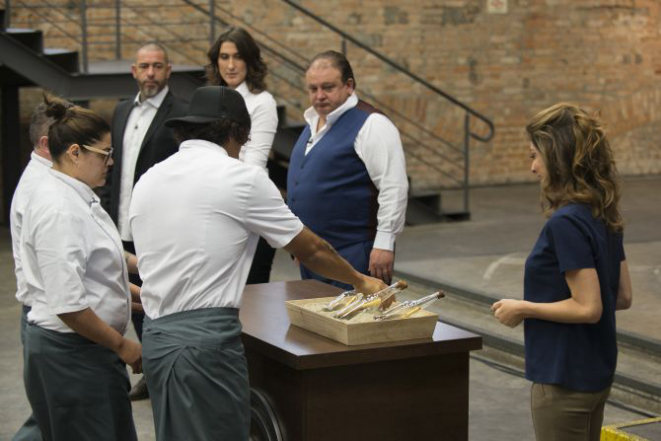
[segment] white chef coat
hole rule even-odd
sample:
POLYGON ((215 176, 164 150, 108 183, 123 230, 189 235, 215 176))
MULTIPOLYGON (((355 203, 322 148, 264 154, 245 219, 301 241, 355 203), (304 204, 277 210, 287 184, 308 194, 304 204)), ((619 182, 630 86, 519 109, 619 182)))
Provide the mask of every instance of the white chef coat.
POLYGON ((251 124, 250 139, 242 148, 239 155, 239 159, 248 164, 253 164, 261 167, 265 169, 269 155, 278 126, 277 105, 275 100, 269 92, 263 91, 258 94, 253 94, 249 89, 245 81, 235 89, 243 96, 249 114, 251 119, 251 124))
POLYGON ((128 223, 128 215, 134 183, 135 169, 140 151, 145 135, 168 92, 169 88, 165 86, 157 95, 140 102, 140 92, 135 98, 125 128, 122 147, 120 190, 119 194, 117 226, 123 241, 131 241, 130 229, 128 223))
POLYGON ((27 288, 21 263, 20 252, 20 241, 24 214, 30 200, 31 194, 36 187, 43 184, 43 180, 52 166, 52 162, 32 151, 31 158, 22 175, 17 186, 12 200, 10 212, 10 224, 13 256, 15 264, 15 274, 17 285, 17 291, 16 296, 17 300, 27 306, 32 307, 32 298, 27 288))
POLYGON ((130 316, 130 298, 128 278, 120 237, 110 217, 100 205, 98 198, 89 186, 61 172, 51 169, 39 187, 35 188, 23 217, 20 254, 28 290, 33 297, 32 309, 28 315, 28 321, 43 328, 64 333, 73 332, 57 315, 91 308, 99 318, 122 334, 126 331, 130 316))
MULTIPOLYGON (((372 113, 366 120, 358 134, 354 143, 354 148, 358 157, 362 160, 373 183, 379 191, 378 198, 379 208, 377 214, 377 231, 373 248, 393 251, 396 236, 403 231, 408 197, 408 184, 404 154, 399 132, 392 122, 382 114, 372 113)), ((313 107, 308 108, 304 113, 304 117, 311 130, 311 141, 306 145, 306 156, 330 129, 343 113, 358 105, 358 98, 354 92, 345 102, 326 117, 326 124, 317 132, 319 116, 313 107)))
POLYGON ((239 307, 259 236, 264 237, 273 248, 285 247, 302 231, 303 225, 285 204, 278 190, 265 173, 259 168, 229 157, 225 149, 213 143, 201 140, 188 140, 181 144, 179 152, 148 170, 135 185, 130 213, 130 223, 136 251, 140 276, 143 281, 141 296, 146 315, 152 319, 183 311, 217 307, 239 307))

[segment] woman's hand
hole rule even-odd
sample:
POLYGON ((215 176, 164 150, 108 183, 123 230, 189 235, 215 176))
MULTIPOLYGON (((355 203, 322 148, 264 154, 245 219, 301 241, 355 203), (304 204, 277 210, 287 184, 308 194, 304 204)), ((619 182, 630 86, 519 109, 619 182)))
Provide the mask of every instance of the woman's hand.
POLYGON ((513 328, 519 325, 523 321, 524 317, 522 310, 523 302, 524 301, 511 299, 504 299, 492 304, 491 310, 494 312, 494 316, 503 324, 513 328))
POLYGON ((120 333, 98 317, 90 307, 83 310, 57 315, 62 321, 74 331, 84 337, 115 352, 123 361, 131 366, 134 373, 142 373, 141 344, 124 338, 120 333))
POLYGON ((142 348, 140 343, 124 338, 123 338, 122 342, 116 352, 118 355, 126 364, 130 365, 134 374, 142 373, 142 348))

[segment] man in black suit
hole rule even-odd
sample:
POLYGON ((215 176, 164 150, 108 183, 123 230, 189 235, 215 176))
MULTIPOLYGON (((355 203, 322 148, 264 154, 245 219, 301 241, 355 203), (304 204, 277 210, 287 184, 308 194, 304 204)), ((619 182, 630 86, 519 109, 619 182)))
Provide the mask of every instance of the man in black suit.
MULTIPOLYGON (((140 90, 133 100, 122 101, 115 109, 112 122, 112 143, 114 150, 114 166, 108 177, 106 185, 99 193, 104 206, 117 226, 126 251, 136 253, 128 223, 128 213, 133 187, 144 173, 155 164, 167 158, 178 151, 178 145, 170 128, 165 127, 164 122, 169 119, 186 115, 187 106, 179 100, 169 91, 168 82, 171 72, 171 68, 165 48, 157 43, 148 43, 137 50, 135 63, 130 68, 140 90)), ((132 400, 143 399, 149 397, 144 377, 131 391, 130 396, 132 400)), ((142 340, 142 323, 145 315, 141 313, 133 313, 132 319, 138 338, 142 340)), ((141 281, 137 275, 130 275, 131 282, 141 286, 141 281)))

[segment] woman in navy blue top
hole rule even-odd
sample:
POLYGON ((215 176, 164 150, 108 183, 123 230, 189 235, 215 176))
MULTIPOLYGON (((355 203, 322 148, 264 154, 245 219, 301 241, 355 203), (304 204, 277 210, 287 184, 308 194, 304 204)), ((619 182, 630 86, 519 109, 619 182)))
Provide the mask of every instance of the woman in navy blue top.
POLYGON ((537 440, 599 440, 604 408, 616 368, 617 354, 615 311, 630 308, 632 297, 630 278, 623 247, 623 224, 618 208, 620 194, 612 152, 599 121, 576 106, 561 103, 542 111, 533 118, 526 129, 530 136, 531 171, 541 180, 542 207, 549 218, 525 264, 524 300, 503 299, 495 303, 492 308, 497 319, 507 326, 514 327, 524 321, 526 377, 533 382, 531 406, 537 440))

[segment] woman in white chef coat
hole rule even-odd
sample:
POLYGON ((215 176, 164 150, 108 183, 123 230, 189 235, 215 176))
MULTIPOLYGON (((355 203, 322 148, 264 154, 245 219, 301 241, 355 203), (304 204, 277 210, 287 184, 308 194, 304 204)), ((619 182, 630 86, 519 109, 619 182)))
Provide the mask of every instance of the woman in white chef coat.
POLYGON ((77 106, 67 108, 58 101, 48 102, 47 115, 55 119, 49 130, 48 140, 53 166, 39 187, 34 190, 29 206, 24 215, 20 251, 28 289, 34 298, 32 309, 28 315, 25 350, 25 380, 27 394, 43 436, 45 440, 137 440, 128 394, 129 382, 125 364, 131 365, 134 372, 141 372, 141 345, 123 337, 130 317, 131 299, 121 240, 111 219, 101 207, 92 189, 104 184, 108 169, 112 162, 109 124, 93 112, 77 106))
MULTIPOLYGON (((209 63, 206 67, 208 84, 230 87, 240 93, 244 100, 251 120, 251 127, 249 139, 241 148, 239 159, 248 164, 252 164, 266 170, 268 160, 278 125, 277 106, 275 99, 266 89, 265 78, 268 72, 259 47, 249 32, 239 27, 230 27, 219 36, 207 53, 209 63)), ((260 238, 246 284, 268 283, 275 251, 264 239, 260 238)))

